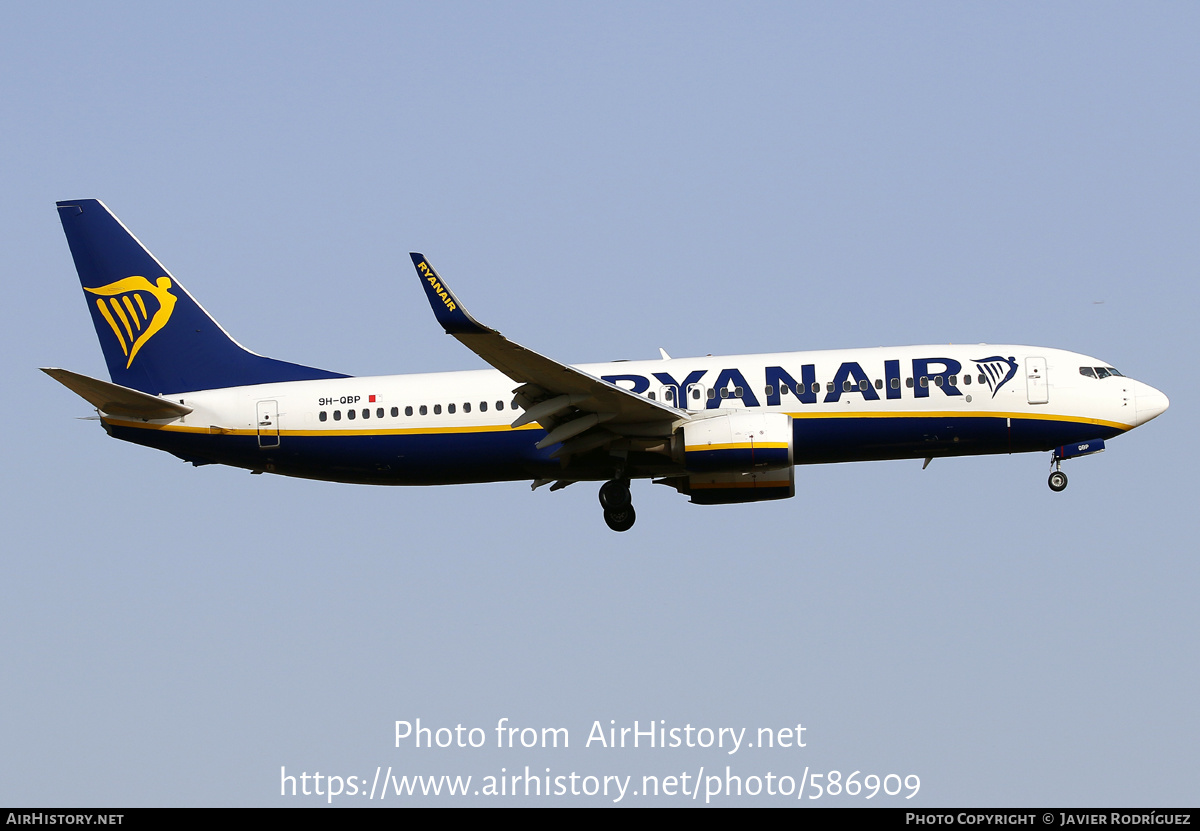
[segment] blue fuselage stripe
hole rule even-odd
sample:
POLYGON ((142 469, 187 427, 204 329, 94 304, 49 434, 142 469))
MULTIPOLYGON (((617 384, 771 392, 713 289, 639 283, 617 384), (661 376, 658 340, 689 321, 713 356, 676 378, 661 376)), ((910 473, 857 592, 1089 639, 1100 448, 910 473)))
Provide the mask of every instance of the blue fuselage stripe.
MULTIPOLYGON (((546 434, 539 430, 511 430, 363 435, 294 435, 283 432, 276 447, 260 447, 258 437, 173 431, 110 423, 106 428, 116 438, 172 452, 183 458, 322 480, 401 484, 443 484, 513 480, 570 475, 552 455, 554 445, 539 451, 533 445, 546 434)), ((794 420, 795 464, 1011 453, 1048 450, 1060 445, 1117 435, 1121 429, 1070 420, 987 417, 957 418, 950 416, 920 417, 909 416, 893 418, 806 418, 794 420)), ((660 456, 646 462, 655 469, 642 475, 662 475, 662 465, 671 463, 660 456)), ((631 458, 635 477, 639 462, 631 458)))

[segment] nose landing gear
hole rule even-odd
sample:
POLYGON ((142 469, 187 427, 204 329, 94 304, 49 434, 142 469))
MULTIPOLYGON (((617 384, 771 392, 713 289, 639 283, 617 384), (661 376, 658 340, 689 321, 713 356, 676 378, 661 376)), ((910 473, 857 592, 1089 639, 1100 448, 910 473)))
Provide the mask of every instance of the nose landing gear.
POLYGON ((628 480, 615 479, 607 482, 601 486, 599 493, 599 500, 604 510, 604 518, 607 525, 614 531, 621 532, 628 530, 632 527, 636 519, 636 514, 631 502, 631 496, 628 480))
POLYGON ((1065 473, 1061 472, 1061 462, 1064 457, 1063 448, 1056 448, 1051 457, 1051 466, 1052 470, 1048 479, 1048 485, 1051 490, 1056 493, 1063 491, 1067 486, 1068 481, 1065 473))
POLYGON ((1054 448, 1051 459, 1052 471, 1047 482, 1053 492, 1062 492, 1067 487, 1067 476, 1061 472, 1061 460, 1089 455, 1103 451, 1105 447, 1103 439, 1094 439, 1054 448))

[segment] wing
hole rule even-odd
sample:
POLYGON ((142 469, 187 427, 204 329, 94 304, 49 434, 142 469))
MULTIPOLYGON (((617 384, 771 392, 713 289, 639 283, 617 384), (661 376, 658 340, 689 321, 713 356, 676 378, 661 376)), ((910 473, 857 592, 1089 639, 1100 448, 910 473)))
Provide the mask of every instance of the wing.
POLYGON ((438 323, 451 335, 519 385, 514 391, 525 412, 512 423, 514 427, 536 422, 550 431, 538 444, 539 449, 563 441, 559 455, 583 452, 603 445, 621 437, 669 436, 677 422, 690 418, 685 412, 667 404, 646 399, 604 380, 539 354, 507 339, 497 331, 482 325, 469 314, 446 284, 420 253, 410 253, 438 323))

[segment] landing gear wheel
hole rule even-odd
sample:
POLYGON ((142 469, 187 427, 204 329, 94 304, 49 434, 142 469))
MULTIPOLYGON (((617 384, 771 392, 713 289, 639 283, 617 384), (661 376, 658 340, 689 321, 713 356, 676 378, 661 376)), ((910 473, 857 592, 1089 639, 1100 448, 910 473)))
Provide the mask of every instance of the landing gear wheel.
POLYGON ((1055 492, 1062 492, 1067 486, 1068 481, 1066 475, 1060 471, 1054 471, 1049 475, 1048 484, 1051 490, 1055 492))
POLYGON ((606 512, 619 510, 631 505, 631 494, 627 483, 618 479, 608 481, 599 489, 599 501, 606 512))
POLYGON ((631 504, 622 508, 610 510, 605 510, 604 515, 605 521, 612 531, 623 532, 628 530, 634 525, 636 518, 635 511, 631 504))

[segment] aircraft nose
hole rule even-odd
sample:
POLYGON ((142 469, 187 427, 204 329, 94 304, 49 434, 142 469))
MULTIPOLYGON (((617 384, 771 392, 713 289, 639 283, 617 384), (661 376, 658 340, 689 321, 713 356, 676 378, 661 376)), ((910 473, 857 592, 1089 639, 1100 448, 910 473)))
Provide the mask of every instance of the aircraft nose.
POLYGON ((1145 384, 1139 384, 1135 394, 1136 425, 1141 425, 1158 416, 1168 409, 1169 403, 1167 396, 1158 390, 1145 384))

